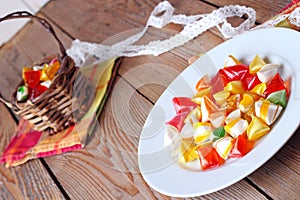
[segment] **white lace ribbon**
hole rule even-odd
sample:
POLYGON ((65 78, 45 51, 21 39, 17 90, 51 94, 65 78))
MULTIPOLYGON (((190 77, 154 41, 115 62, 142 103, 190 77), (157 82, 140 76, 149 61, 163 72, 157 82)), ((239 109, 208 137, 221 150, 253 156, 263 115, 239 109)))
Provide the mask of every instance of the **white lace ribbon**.
POLYGON ((174 48, 182 45, 196 37, 212 27, 217 27, 225 38, 229 38, 248 30, 255 24, 256 14, 255 10, 246 6, 233 5, 222 7, 208 14, 187 16, 183 15, 174 15, 174 7, 167 1, 163 1, 155 7, 150 16, 144 29, 140 32, 120 42, 110 45, 106 45, 94 43, 84 42, 77 39, 73 41, 72 46, 66 51, 74 60, 77 66, 84 64, 86 58, 90 56, 95 56, 98 62, 104 61, 111 58, 120 56, 131 57, 141 55, 159 55, 174 48), (173 23, 183 25, 182 31, 175 35, 165 40, 152 41, 145 45, 134 45, 146 32, 150 26, 158 28, 161 28, 170 23, 173 23), (241 17, 247 14, 247 19, 237 27, 232 27, 232 25, 227 22, 227 18, 236 16, 241 17), (163 15, 157 16, 162 13, 163 15))

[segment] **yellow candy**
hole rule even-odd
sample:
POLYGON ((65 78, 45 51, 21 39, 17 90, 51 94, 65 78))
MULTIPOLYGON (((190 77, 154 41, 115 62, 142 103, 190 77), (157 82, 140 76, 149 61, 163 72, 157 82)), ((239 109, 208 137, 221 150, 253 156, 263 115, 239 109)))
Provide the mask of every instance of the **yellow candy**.
POLYGON ((236 95, 232 95, 227 99, 226 104, 226 109, 227 113, 229 113, 237 109, 240 101, 241 99, 241 95, 239 94, 234 94, 236 95))
POLYGON ((200 121, 201 117, 201 111, 199 106, 198 106, 188 114, 184 121, 184 123, 185 123, 189 122, 192 126, 195 123, 200 121))
POLYGON ((240 118, 241 118, 241 114, 240 109, 237 109, 233 111, 229 114, 228 115, 225 120, 225 123, 228 124, 234 120, 240 118))
POLYGON ((232 55, 229 55, 225 60, 224 67, 234 66, 235 65, 241 64, 241 62, 236 58, 232 55))
POLYGON ((252 119, 253 116, 255 116, 255 109, 253 105, 248 111, 248 112, 242 114, 243 119, 245 119, 250 123, 252 119))
POLYGON ((198 122, 196 123, 195 123, 193 127, 194 131, 194 139, 195 143, 199 143, 198 144, 205 141, 205 140, 209 139, 212 134, 212 127, 210 123, 204 122, 198 122))
POLYGON ((261 96, 263 96, 263 94, 266 89, 266 83, 261 83, 257 85, 251 90, 251 92, 261 96))
POLYGON ((225 131, 230 134, 233 138, 237 138, 238 136, 242 134, 247 130, 248 124, 247 120, 245 120, 241 118, 238 118, 232 121, 228 124, 224 126, 225 131))
POLYGON ((245 93, 243 96, 243 98, 240 102, 239 107, 241 111, 245 113, 249 111, 252 106, 254 105, 254 101, 252 97, 253 96, 249 96, 251 95, 245 93))
POLYGON ((258 139, 267 134, 270 130, 269 126, 265 124, 262 120, 254 116, 253 115, 252 120, 247 129, 247 134, 248 140, 253 141, 258 139))
POLYGON ((267 100, 260 100, 255 102, 255 112, 256 116, 263 120, 267 125, 270 125, 275 122, 275 121, 278 117, 282 110, 282 107, 279 105, 274 104, 270 102, 267 100))
POLYGON ((211 87, 209 87, 204 89, 203 89, 196 94, 191 98, 192 101, 200 105, 202 97, 205 96, 210 96, 210 93, 211 87))
POLYGON ((232 81, 230 82, 225 86, 224 90, 231 93, 232 94, 242 94, 244 93, 244 89, 241 81, 232 81))
POLYGON ((179 159, 179 162, 184 163, 182 164, 189 162, 194 161, 192 160, 198 159, 198 154, 196 148, 195 150, 195 145, 192 138, 184 138, 186 139, 182 139, 181 143, 179 148, 181 155, 179 159))
POLYGON ((230 92, 226 91, 220 91, 218 92, 214 94, 213 93, 213 97, 215 101, 218 105, 222 105, 225 101, 226 103, 227 98, 230 96, 230 92))
POLYGON ((228 156, 233 146, 234 140, 232 137, 226 136, 224 137, 219 139, 213 143, 214 148, 215 148, 218 153, 224 160, 228 159, 228 156))
POLYGON ((249 70, 250 74, 254 74, 260 70, 265 64, 266 66, 266 64, 257 54, 252 61, 249 66, 249 70))
POLYGON ((22 78, 26 83, 25 78, 25 72, 31 71, 32 69, 28 67, 24 66, 22 69, 22 78))
POLYGON ((51 66, 47 64, 44 64, 44 69, 43 67, 42 74, 45 74, 43 75, 45 76, 42 75, 42 79, 43 77, 42 81, 49 80, 53 80, 54 77, 60 67, 60 63, 57 61, 55 62, 54 62, 51 66))

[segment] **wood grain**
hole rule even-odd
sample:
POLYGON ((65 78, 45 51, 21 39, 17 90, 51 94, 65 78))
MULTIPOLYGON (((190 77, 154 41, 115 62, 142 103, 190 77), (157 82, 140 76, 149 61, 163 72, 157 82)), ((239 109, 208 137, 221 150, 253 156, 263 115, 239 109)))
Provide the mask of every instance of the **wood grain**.
MULTIPOLYGON (((47 171, 39 160, 35 160, 25 164, 21 166, 11 168, 7 168, 2 164, 0 167, 0 199, 12 200, 17 199, 39 199, 42 197, 48 199, 64 199, 64 197, 50 176, 47 171)), ((0 148, 1 155, 5 147, 9 142, 16 127, 16 123, 15 122, 6 108, 3 104, 0 104, 0 121, 1 133, 0 148)))
POLYGON ((299 187, 300 182, 297 180, 300 180, 300 171, 299 167, 300 163, 300 148, 299 150, 300 142, 300 129, 298 129, 291 139, 288 142, 275 156, 262 167, 249 176, 250 180, 261 187, 269 196, 275 199, 298 199, 300 195, 299 187))
MULTIPOLYGON (((125 59, 119 71, 119 78, 101 116, 93 138, 85 149, 47 158, 45 160, 49 167, 60 183, 62 187, 71 199, 177 199, 165 196, 150 188, 144 180, 139 172, 137 160, 137 152, 139 136, 145 120, 153 105, 167 86, 187 65, 188 59, 193 55, 207 51, 224 41, 217 30, 212 29, 184 46, 175 49, 158 57, 150 56, 142 56, 125 59)), ((146 1, 128 0, 107 1, 89 0, 85 1, 75 0, 58 0, 49 2, 41 11, 39 16, 46 16, 55 26, 66 47, 70 46, 71 38, 78 38, 85 41, 111 43, 122 40, 133 32, 140 31, 145 24, 150 13, 159 0, 146 1)), ((277 199, 296 199, 299 195, 298 189, 299 185, 299 130, 276 156, 247 178, 223 190, 193 199, 266 199, 265 195, 252 186, 253 184, 272 198, 277 199)), ((20 77, 20 70, 23 65, 40 59, 47 55, 57 52, 57 48, 42 27, 35 23, 30 23, 10 42, 2 47, 0 51, 0 74, 4 77, 0 82, 5 89, 2 93, 7 97, 14 88, 20 77)), ((0 167, 0 198, 7 199, 38 199, 43 198, 56 199, 64 197, 38 159, 19 167, 8 169, 0 167)), ((256 8, 259 23, 272 17, 284 6, 287 1, 260 1, 259 6, 253 1, 223 1, 207 0, 212 4, 219 6, 231 4, 243 4, 256 8)), ((169 0, 175 8, 175 14, 196 14, 210 12, 217 7, 201 1, 188 0, 184 1, 169 0)), ((166 38, 182 29, 179 25, 170 24, 160 33, 151 28, 142 42, 146 42, 159 37, 166 38)), ((12 122, 0 121, 0 128, 5 127, 5 131, 16 125, 12 122)), ((1 146, 10 139, 6 137, 1 139, 1 146)), ((240 23, 242 19, 233 19, 233 23, 240 23)), ((3 109, 0 105, 1 114, 3 109)), ((6 117, 5 113, 0 116, 6 117)))
POLYGON ((217 6, 234 5, 236 4, 239 5, 251 7, 256 11, 256 16, 257 20, 255 20, 259 23, 262 23, 270 19, 276 15, 279 14, 282 9, 292 1, 288 0, 267 0, 263 1, 247 0, 225 0, 221 1, 217 0, 206 0, 206 2, 208 2, 212 4, 217 6))

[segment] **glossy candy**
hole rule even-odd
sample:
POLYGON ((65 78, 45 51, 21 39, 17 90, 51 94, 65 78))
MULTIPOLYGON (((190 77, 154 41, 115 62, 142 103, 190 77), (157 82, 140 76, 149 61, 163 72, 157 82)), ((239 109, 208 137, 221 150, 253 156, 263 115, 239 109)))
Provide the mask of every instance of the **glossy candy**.
POLYGON ((260 96, 264 96, 264 92, 265 92, 267 85, 266 87, 266 83, 261 83, 257 85, 251 90, 251 92, 256 94, 260 96))
POLYGON ((235 158, 239 158, 244 156, 253 149, 254 146, 254 142, 248 140, 246 135, 244 134, 242 134, 237 137, 234 143, 234 145, 229 155, 229 157, 235 158))
POLYGON ((260 119, 254 116, 253 115, 252 120, 247 129, 247 134, 248 140, 252 141, 257 140, 268 133, 269 133, 270 129, 268 125, 267 125, 260 119))
POLYGON ((228 115, 227 116, 225 120, 225 123, 228 124, 235 120, 236 119, 242 118, 241 117, 241 113, 240 109, 237 109, 233 111, 228 115))
POLYGON ((243 81, 243 85, 246 90, 251 90, 256 86, 261 83, 261 82, 256 74, 253 75, 249 73, 247 73, 244 77, 243 81))
POLYGON ((230 96, 230 92, 226 91, 220 91, 214 94, 213 95, 214 100, 219 106, 226 102, 226 101, 229 97, 230 96))
POLYGON ((198 92, 204 89, 207 89, 210 85, 210 78, 207 74, 205 75, 198 81, 196 85, 196 89, 198 92))
POLYGON ((208 146, 201 147, 198 149, 198 153, 200 162, 200 166, 202 170, 206 170, 223 165, 225 161, 218 153, 214 147, 206 145, 208 146))
POLYGON ((227 160, 230 152, 233 146, 234 140, 232 137, 226 136, 227 137, 223 137, 214 142, 213 145, 216 150, 221 157, 225 160, 227 160))
POLYGON ((231 66, 223 68, 219 70, 219 73, 222 74, 227 81, 227 83, 233 81, 239 81, 243 79, 248 72, 248 66, 244 65, 234 65, 236 66, 231 66))
POLYGON ((260 100, 255 102, 255 115, 261 119, 268 125, 269 125, 273 124, 278 117, 281 112, 282 108, 280 105, 277 105, 272 103, 267 100, 260 100))
POLYGON ((18 86, 17 93, 17 101, 24 101, 28 99, 29 92, 28 87, 24 86, 20 86, 19 88, 18 86))
POLYGON ((218 106, 214 104, 214 103, 211 99, 206 96, 203 96, 202 100, 201 98, 201 110, 202 118, 202 122, 206 122, 210 120, 210 115, 213 113, 219 112, 219 110, 218 106))
POLYGON ((31 99, 31 100, 36 98, 45 92, 48 88, 40 84, 36 86, 32 91, 30 99, 31 99))
POLYGON ((240 81, 233 81, 229 82, 225 87, 224 90, 231 93, 232 94, 243 94, 245 92, 243 86, 242 82, 240 81))
POLYGON ((187 97, 176 97, 172 99, 173 105, 175 109, 176 113, 190 112, 191 111, 198 106, 198 105, 189 98, 187 97))
POLYGON ((30 70, 32 71, 27 70, 29 71, 25 71, 24 74, 25 79, 24 80, 26 84, 27 84, 30 89, 33 89, 40 83, 41 71, 36 71, 30 70))
POLYGON ((267 85, 266 90, 265 89, 264 94, 266 97, 272 93, 275 92, 282 90, 286 90, 287 95, 288 97, 288 92, 284 82, 280 76, 278 72, 270 81, 267 85))
POLYGON ((274 92, 269 95, 268 94, 267 100, 268 100, 272 103, 279 105, 282 105, 280 106, 285 107, 287 103, 286 90, 282 90, 274 92))
POLYGON ((249 66, 249 71, 251 74, 255 74, 257 72, 265 65, 267 64, 257 55, 256 55, 252 61, 249 66))
POLYGON ((190 123, 192 125, 195 123, 200 121, 201 117, 201 111, 199 106, 198 106, 190 112, 187 116, 184 121, 184 123, 190 123))
POLYGON ((195 145, 192 141, 192 139, 188 138, 186 139, 182 139, 182 142, 180 143, 180 147, 179 147, 181 155, 179 159, 179 162, 183 163, 190 162, 196 159, 198 159, 198 154, 196 148, 195 150, 195 145))
POLYGON ((243 94, 243 97, 241 101, 240 100, 239 108, 241 111, 245 113, 249 111, 251 108, 252 107, 254 106, 254 101, 253 97, 248 94, 243 94))
POLYGON ((238 118, 232 121, 224 127, 226 132, 228 132, 233 138, 237 138, 238 136, 242 134, 247 130, 248 124, 247 120, 245 120, 241 118, 238 118))
POLYGON ((257 73, 257 76, 261 82, 266 83, 267 83, 278 73, 279 69, 279 65, 275 64, 268 64, 264 65, 257 73))
POLYGON ((178 132, 180 132, 185 124, 184 121, 187 116, 190 113, 188 112, 181 112, 183 113, 179 113, 174 116, 170 121, 166 122, 166 124, 170 125, 176 128, 178 132))
POLYGON ((208 139, 212 136, 213 131, 211 124, 206 122, 198 122, 193 125, 194 139, 195 143, 200 143, 208 139))

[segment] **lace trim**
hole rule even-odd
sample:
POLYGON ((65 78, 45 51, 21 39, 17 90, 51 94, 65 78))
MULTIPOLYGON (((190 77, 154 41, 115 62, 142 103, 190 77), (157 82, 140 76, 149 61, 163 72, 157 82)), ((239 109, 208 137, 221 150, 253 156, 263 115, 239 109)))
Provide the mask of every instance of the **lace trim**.
MULTIPOLYGON (((174 7, 167 1, 163 1, 156 6, 152 12, 148 20, 146 25, 142 31, 120 42, 110 45, 106 45, 81 41, 77 39, 73 41, 72 46, 66 51, 74 60, 77 66, 82 66, 88 57, 93 56, 97 58, 95 62, 101 62, 114 57, 119 57, 121 56, 130 57, 142 55, 159 55, 184 44, 211 28, 216 26, 225 38, 230 38, 249 30, 254 26, 256 18, 256 13, 253 8, 237 5, 231 5, 219 8, 208 14, 187 16, 181 14, 177 15, 174 15, 174 7), (143 37, 149 27, 161 28, 170 23, 180 24, 184 26, 181 32, 167 39, 163 40, 152 41, 145 45, 136 45, 135 43, 143 37), (244 22, 237 27, 233 27, 227 20, 227 18, 236 16, 241 17, 245 15, 248 17, 244 22), (163 12, 163 15, 159 16, 157 15, 163 12)), ((264 24, 255 28, 262 28, 273 27, 280 22, 287 19, 293 24, 300 27, 300 8, 296 8, 290 15, 280 15, 275 19, 271 20, 264 24)))

